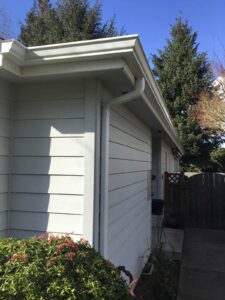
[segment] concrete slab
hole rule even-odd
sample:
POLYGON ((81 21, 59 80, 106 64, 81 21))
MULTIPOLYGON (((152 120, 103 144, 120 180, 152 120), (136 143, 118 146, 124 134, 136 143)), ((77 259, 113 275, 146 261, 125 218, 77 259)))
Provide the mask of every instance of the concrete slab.
POLYGON ((208 270, 221 272, 225 272, 225 248, 223 249, 217 247, 219 246, 215 245, 211 247, 197 247, 193 248, 189 247, 187 250, 187 246, 183 252, 183 255, 182 266, 186 267, 193 268, 208 270))
POLYGON ((185 229, 185 233, 184 245, 195 246, 204 246, 217 245, 225 248, 225 231, 221 231, 208 229, 202 229, 189 228, 185 229))
POLYGON ((221 231, 200 229, 188 229, 185 230, 182 262, 180 274, 178 295, 177 300, 225 300, 225 232, 221 231))
POLYGON ((152 230, 152 234, 153 240, 152 238, 153 247, 156 247, 162 245, 162 248, 164 252, 167 256, 172 258, 175 259, 181 260, 183 246, 183 242, 184 230, 179 229, 165 228, 153 227, 152 230))
POLYGON ((180 229, 164 228, 163 227, 162 240, 162 241, 164 245, 164 249, 165 251, 182 253, 184 231, 180 229))
POLYGON ((182 277, 179 283, 179 289, 178 296, 177 300, 225 300, 225 273, 202 270, 187 268, 182 268, 180 276, 182 277))

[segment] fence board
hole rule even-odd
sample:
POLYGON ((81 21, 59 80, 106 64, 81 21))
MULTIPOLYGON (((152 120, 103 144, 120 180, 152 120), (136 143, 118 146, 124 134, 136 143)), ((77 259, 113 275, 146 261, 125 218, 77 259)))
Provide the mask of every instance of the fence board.
POLYGON ((191 173, 189 172, 184 174, 180 173, 165 173, 165 213, 164 222, 166 226, 177 227, 181 227, 186 226, 193 227, 217 229, 221 229, 225 230, 225 174, 217 173, 191 173))

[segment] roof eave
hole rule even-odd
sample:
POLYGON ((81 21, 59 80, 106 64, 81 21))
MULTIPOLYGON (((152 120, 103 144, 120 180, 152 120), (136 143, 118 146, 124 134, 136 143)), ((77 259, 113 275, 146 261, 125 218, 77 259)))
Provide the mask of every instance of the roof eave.
POLYGON ((58 74, 77 72, 97 71, 106 69, 121 68, 130 81, 134 84, 136 75, 132 73, 135 66, 129 67, 128 57, 132 56, 135 62, 136 68, 141 69, 142 75, 145 79, 148 86, 154 94, 155 104, 150 103, 148 94, 146 98, 149 103, 149 107, 163 127, 181 153, 183 154, 183 149, 171 120, 169 113, 164 102, 158 86, 155 80, 140 42, 137 35, 119 37, 68 43, 57 44, 44 46, 30 47, 26 47, 15 40, 1 41, 1 50, 0 69, 10 73, 19 78, 26 78, 38 76, 51 75, 59 72, 58 74), (73 68, 71 63, 77 64, 73 68))

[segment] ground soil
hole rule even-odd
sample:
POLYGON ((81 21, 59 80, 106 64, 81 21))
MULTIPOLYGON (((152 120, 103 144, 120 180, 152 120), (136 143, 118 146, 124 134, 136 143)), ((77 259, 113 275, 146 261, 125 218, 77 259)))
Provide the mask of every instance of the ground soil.
MULTIPOLYGON (((136 296, 136 300, 164 300, 165 298, 164 296, 160 297, 160 295, 155 296, 153 292, 152 280, 152 276, 154 276, 154 272, 153 274, 149 276, 143 275, 140 278, 136 287, 135 292, 136 296)), ((176 278, 177 284, 175 293, 177 293, 178 284, 180 268, 180 262, 178 261, 174 261, 173 276, 176 278)), ((168 300, 173 300, 172 296, 171 298, 165 299, 168 300)))

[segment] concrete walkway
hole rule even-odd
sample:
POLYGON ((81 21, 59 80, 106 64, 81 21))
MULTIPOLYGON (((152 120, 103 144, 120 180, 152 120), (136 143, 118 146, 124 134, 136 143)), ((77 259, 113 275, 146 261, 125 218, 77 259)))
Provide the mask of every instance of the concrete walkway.
POLYGON ((225 300, 225 231, 197 229, 185 229, 184 239, 183 254, 180 276, 178 295, 177 300, 225 300))

